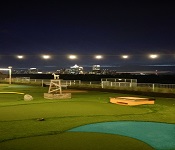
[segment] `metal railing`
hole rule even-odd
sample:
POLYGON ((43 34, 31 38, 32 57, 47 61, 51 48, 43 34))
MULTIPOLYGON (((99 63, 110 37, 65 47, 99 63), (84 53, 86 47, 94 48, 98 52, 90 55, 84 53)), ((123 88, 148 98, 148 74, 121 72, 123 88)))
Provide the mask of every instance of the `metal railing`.
POLYGON ((115 82, 103 81, 102 84, 102 88, 120 89, 128 90, 141 91, 160 92, 163 93, 175 93, 175 84, 166 84, 150 83, 138 83, 122 82, 115 82))
MULTIPOLYGON (((153 92, 170 93, 175 93, 175 84, 167 84, 149 83, 138 83, 132 82, 134 83, 128 82, 120 82, 102 81, 89 81, 71 80, 61 80, 61 84, 71 86, 94 87, 100 88, 115 89, 127 90, 140 91, 149 91, 153 92)), ((43 86, 46 84, 48 84, 49 86, 50 80, 48 79, 26 79, 12 78, 12 84, 14 83, 19 84, 23 84, 38 85, 43 86)), ((0 82, 3 83, 8 83, 9 81, 9 79, 7 78, 5 79, 1 79, 0 82)))

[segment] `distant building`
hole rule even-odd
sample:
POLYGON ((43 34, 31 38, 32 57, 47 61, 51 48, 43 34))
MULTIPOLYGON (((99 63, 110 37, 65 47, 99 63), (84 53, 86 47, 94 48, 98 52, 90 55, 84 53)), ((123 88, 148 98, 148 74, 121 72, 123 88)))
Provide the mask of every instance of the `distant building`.
POLYGON ((28 70, 29 74, 37 74, 38 73, 38 69, 36 68, 31 68, 28 70))
POLYGON ((92 68, 93 71, 100 70, 100 65, 93 65, 92 68))
POLYGON ((76 64, 75 65, 70 67, 69 72, 71 74, 83 74, 83 67, 79 66, 76 64))
POLYGON ((101 74, 101 69, 100 65, 93 65, 92 68, 92 74, 101 74))
POLYGON ((28 69, 24 68, 26 69, 21 68, 19 69, 14 69, 12 70, 12 74, 29 74, 28 69))

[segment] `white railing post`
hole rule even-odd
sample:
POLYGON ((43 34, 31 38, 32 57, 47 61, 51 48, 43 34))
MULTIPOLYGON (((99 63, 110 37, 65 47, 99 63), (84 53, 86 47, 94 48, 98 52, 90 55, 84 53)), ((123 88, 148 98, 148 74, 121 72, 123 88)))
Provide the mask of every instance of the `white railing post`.
POLYGON ((155 89, 155 84, 152 84, 152 88, 154 92, 155 89))
POLYGON ((101 85, 103 89, 104 88, 103 83, 103 81, 101 81, 101 85))
POLYGON ((44 81, 42 79, 42 87, 44 87, 44 81))

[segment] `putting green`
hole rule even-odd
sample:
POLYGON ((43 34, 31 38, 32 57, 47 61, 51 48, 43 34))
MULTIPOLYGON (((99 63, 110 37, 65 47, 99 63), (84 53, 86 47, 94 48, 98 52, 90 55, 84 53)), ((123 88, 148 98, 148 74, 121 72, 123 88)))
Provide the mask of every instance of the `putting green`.
MULTIPOLYGON (((114 96, 129 96, 124 94, 92 91, 85 93, 73 93, 72 99, 55 101, 56 100, 47 100, 43 98, 43 93, 48 91, 49 88, 29 86, 22 87, 15 85, 11 85, 7 87, 1 87, 1 92, 9 92, 13 91, 31 94, 36 100, 27 103, 23 99, 23 95, 17 94, 0 94, 0 150, 17 149, 15 150, 26 149, 38 149, 46 150, 51 149, 59 149, 63 150, 66 149, 70 150, 75 149, 106 150, 114 149, 129 150, 133 149, 152 150, 154 149, 151 144, 136 137, 117 133, 106 133, 86 131, 79 132, 67 131, 79 126, 90 125, 93 123, 118 121, 118 123, 123 120, 138 121, 146 121, 175 123, 174 114, 175 114, 174 103, 174 99, 161 98, 157 98, 155 105, 151 105, 134 106, 134 107, 115 105, 109 103, 109 97, 114 96), (44 121, 38 121, 38 118, 44 118, 44 121)), ((173 131, 170 126, 170 134, 173 134, 174 130, 173 131)), ((158 128, 158 134, 163 128, 158 128)), ((146 127, 140 126, 141 130, 142 130, 146 127)), ((126 125, 125 130, 129 129, 126 125)), ((172 135, 171 139, 175 139, 172 135)))
POLYGON ((150 145, 157 150, 170 150, 175 149, 175 124, 158 123, 150 122, 142 122, 124 121, 118 122, 108 122, 92 124, 87 125, 78 127, 73 129, 69 130, 69 132, 91 132, 104 133, 121 135, 131 137, 142 141, 150 145))
POLYGON ((34 150, 118 150, 116 149, 123 150, 140 150, 138 149, 147 150, 152 150, 154 149, 145 143, 132 138, 117 135, 98 133, 92 133, 68 132, 65 132, 55 135, 40 136, 34 137, 24 138, 8 141, 1 143, 0 144, 1 150, 7 150, 11 149, 16 150, 25 150, 29 149, 34 150))

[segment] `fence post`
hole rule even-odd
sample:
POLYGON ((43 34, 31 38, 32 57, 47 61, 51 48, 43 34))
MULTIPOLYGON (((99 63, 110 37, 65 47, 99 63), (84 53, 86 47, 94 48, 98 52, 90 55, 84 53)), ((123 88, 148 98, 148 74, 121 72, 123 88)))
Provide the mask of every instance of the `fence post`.
POLYGON ((42 79, 42 88, 44 85, 44 83, 42 79))
POLYGON ((103 83, 103 81, 101 81, 101 85, 103 89, 104 88, 103 83))

